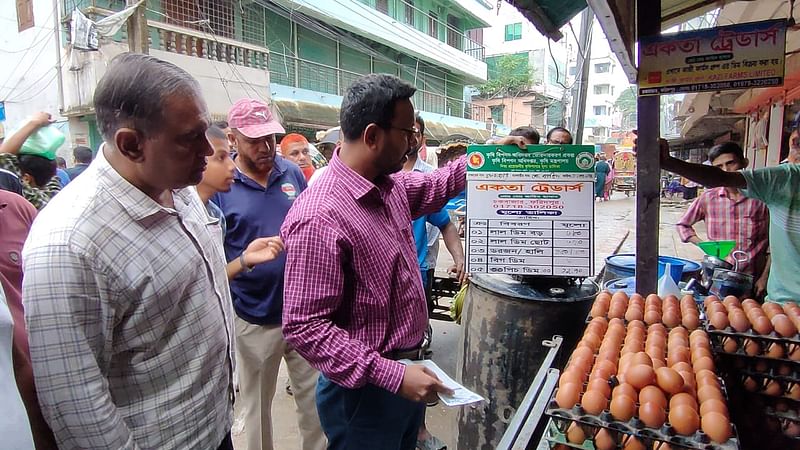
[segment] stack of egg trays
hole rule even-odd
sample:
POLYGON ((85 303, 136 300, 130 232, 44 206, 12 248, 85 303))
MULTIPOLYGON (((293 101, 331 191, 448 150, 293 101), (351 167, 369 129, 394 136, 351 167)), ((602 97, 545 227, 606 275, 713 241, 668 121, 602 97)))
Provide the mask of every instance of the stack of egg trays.
POLYGON ((625 442, 627 436, 634 436, 644 443, 646 448, 659 448, 661 444, 665 443, 674 448, 704 450, 736 450, 740 448, 735 425, 731 424, 733 433, 731 438, 726 442, 721 444, 714 442, 699 429, 693 436, 680 435, 667 422, 659 429, 646 427, 642 421, 635 417, 626 422, 615 420, 608 410, 604 410, 600 415, 592 415, 585 412, 581 406, 577 404, 571 409, 560 408, 553 398, 544 413, 551 418, 560 434, 565 434, 571 423, 576 422, 581 425, 588 440, 592 439, 601 428, 608 430, 616 442, 625 442))
POLYGON ((800 361, 794 361, 788 358, 788 355, 800 347, 800 338, 798 334, 792 337, 784 337, 780 336, 774 331, 767 335, 756 334, 752 329, 744 332, 738 332, 734 330, 729 326, 724 329, 717 329, 709 322, 705 322, 705 328, 714 346, 716 353, 740 356, 751 356, 746 354, 744 349, 746 341, 750 340, 756 342, 760 348, 759 354, 753 356, 758 356, 768 359, 777 359, 775 358, 767 358, 766 355, 772 345, 779 345, 783 347, 785 357, 777 360, 792 364, 800 370, 800 361), (725 352, 723 346, 723 341, 727 339, 733 339, 737 344, 737 349, 734 353, 725 352))

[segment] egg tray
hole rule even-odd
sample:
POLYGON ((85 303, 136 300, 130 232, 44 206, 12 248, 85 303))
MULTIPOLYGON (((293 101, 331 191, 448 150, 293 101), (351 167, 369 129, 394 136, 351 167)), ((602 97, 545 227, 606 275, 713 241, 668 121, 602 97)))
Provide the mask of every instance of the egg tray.
POLYGON ((586 426, 584 429, 588 435, 593 437, 600 428, 606 429, 614 435, 616 441, 620 443, 621 435, 634 436, 643 441, 646 447, 652 448, 652 442, 666 443, 680 448, 704 450, 732 450, 740 448, 735 425, 731 424, 733 435, 727 442, 721 444, 713 442, 706 434, 699 430, 692 436, 679 435, 667 422, 659 429, 646 427, 642 421, 635 417, 626 422, 615 420, 608 410, 604 410, 600 415, 587 414, 580 405, 576 404, 573 408, 569 409, 560 408, 553 398, 544 414, 552 418, 559 432, 564 434, 572 421, 586 426))
MULTIPOLYGON (((595 450, 594 439, 594 435, 587 437, 583 443, 579 444, 569 442, 566 437, 566 434, 559 431, 552 417, 548 422, 543 441, 547 441, 549 449, 562 448, 571 448, 585 450, 595 450)), ((621 433, 616 438, 617 444, 615 449, 619 449, 624 447, 624 445, 631 436, 621 433), (624 436, 628 436, 627 440, 624 436)), ((669 444, 664 442, 652 441, 650 447, 654 450, 659 450, 666 449, 669 444)), ((600 429, 590 426, 588 430, 596 433, 600 429)), ((671 448, 688 448, 672 444, 671 448)), ((536 449, 538 450, 542 448, 540 444, 536 449)))
POLYGON ((708 319, 704 323, 706 331, 711 335, 735 338, 741 345, 741 340, 746 339, 754 340, 764 347, 774 343, 778 343, 785 346, 788 354, 794 349, 800 345, 800 334, 796 334, 791 337, 784 337, 779 335, 774 331, 766 335, 755 333, 752 329, 742 332, 735 331, 730 325, 724 329, 718 329, 713 326, 708 319))
POLYGON ((715 330, 712 325, 707 325, 706 330, 710 338, 715 353, 719 354, 740 356, 748 358, 754 358, 766 360, 773 360, 788 364, 796 368, 795 370, 800 371, 800 361, 796 361, 786 358, 775 358, 769 357, 765 354, 772 345, 781 345, 786 356, 800 347, 800 342, 795 339, 781 338, 755 334, 749 331, 744 333, 715 330), (749 355, 745 353, 744 346, 745 340, 751 340, 757 343, 760 347, 761 353, 754 355, 749 355), (737 344, 737 348, 735 352, 728 352, 724 350, 722 341, 726 339, 733 339, 737 344))
POLYGON ((744 379, 744 375, 753 377, 759 379, 776 380, 787 383, 794 384, 800 383, 800 362, 780 359, 769 358, 761 356, 751 356, 743 354, 734 354, 721 352, 716 355, 721 371, 735 376, 740 379, 736 380, 743 383, 744 379))
MULTIPOLYGON (((760 409, 764 415, 776 419, 780 425, 783 432, 790 423, 800 424, 800 402, 796 402, 789 399, 784 399, 768 396, 757 396, 749 395, 744 397, 752 403, 753 407, 760 409), (783 404, 789 408, 785 411, 780 411, 776 405, 779 401, 789 400, 783 404), (789 406, 792 402, 795 406, 789 406)), ((800 442, 800 436, 794 437, 789 436, 784 433, 784 437, 793 441, 800 442)))

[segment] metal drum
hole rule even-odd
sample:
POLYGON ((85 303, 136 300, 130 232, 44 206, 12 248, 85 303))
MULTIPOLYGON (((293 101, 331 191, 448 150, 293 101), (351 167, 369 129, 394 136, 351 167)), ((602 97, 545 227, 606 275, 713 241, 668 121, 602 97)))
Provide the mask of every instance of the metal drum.
POLYGON ((456 377, 465 386, 486 398, 485 402, 459 409, 458 418, 458 450, 492 450, 496 448, 509 422, 525 395, 548 351, 541 343, 557 335, 563 336, 562 353, 555 364, 562 369, 569 354, 581 336, 591 304, 599 290, 599 286, 588 279, 582 284, 560 279, 544 279, 532 284, 531 280, 519 280, 505 275, 474 275, 466 295, 462 316, 463 331, 460 338, 456 377))

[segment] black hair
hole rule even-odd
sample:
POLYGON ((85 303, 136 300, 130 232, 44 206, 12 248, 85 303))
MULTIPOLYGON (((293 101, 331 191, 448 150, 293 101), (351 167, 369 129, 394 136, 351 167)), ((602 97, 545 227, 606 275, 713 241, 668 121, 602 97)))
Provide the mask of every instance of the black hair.
POLYGON ((340 126, 344 139, 351 141, 358 139, 363 133, 367 126, 373 123, 384 129, 390 128, 393 117, 396 103, 400 100, 410 99, 416 91, 415 87, 397 77, 386 74, 368 74, 357 79, 346 91, 341 107, 340 116, 340 126))
POLYGON ((93 158, 93 153, 91 149, 87 147, 83 146, 76 146, 73 150, 73 156, 76 162, 83 164, 90 164, 93 158))
POLYGON ((528 126, 522 126, 516 128, 509 133, 510 136, 519 136, 531 142, 531 144, 539 144, 541 138, 539 133, 535 128, 528 126))
POLYGON ((211 124, 223 130, 230 127, 227 121, 223 120, 218 120, 220 121, 215 121, 211 124))
POLYGON ((742 164, 744 162, 745 158, 743 150, 739 145, 734 142, 729 141, 712 147, 708 154, 708 161, 712 162, 720 156, 724 154, 730 154, 737 158, 742 164))
POLYGON ((164 122, 163 112, 164 100, 169 96, 179 94, 190 94, 200 96, 200 88, 196 80, 184 70, 173 64, 148 55, 132 53, 123 53, 113 58, 107 68, 106 72, 96 87, 94 95, 94 106, 99 129, 106 142, 113 142, 113 136, 119 128, 130 127, 146 135, 158 132, 164 122))
POLYGON ((566 128, 560 127, 555 127, 548 131, 549 132, 545 135, 548 142, 551 138, 552 134, 556 132, 563 132, 569 135, 570 137, 570 143, 572 143, 572 134, 566 128))
POLYGON ((207 137, 212 138, 219 139, 227 141, 227 135, 222 127, 220 127, 217 125, 211 125, 206 131, 207 137))
POLYGON ((419 131, 420 135, 424 135, 426 124, 425 126, 425 121, 422 117, 420 111, 416 111, 415 114, 415 122, 419 124, 419 131))
POLYGON ((56 159, 56 164, 58 168, 66 168, 66 161, 63 157, 57 156, 56 159))
POLYGON ((41 156, 24 154, 22 155, 18 155, 19 166, 21 174, 27 174, 31 176, 38 187, 43 187, 56 175, 57 167, 57 162, 41 156))

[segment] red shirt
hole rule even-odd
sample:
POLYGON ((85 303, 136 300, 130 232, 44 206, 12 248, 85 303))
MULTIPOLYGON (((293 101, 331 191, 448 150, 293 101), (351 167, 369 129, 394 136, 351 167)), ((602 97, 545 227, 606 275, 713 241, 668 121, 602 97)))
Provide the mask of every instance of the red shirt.
POLYGON ((28 341, 24 318, 24 312, 21 297, 22 280, 23 276, 21 255, 24 243, 37 212, 34 206, 22 197, 9 191, 0 190, 0 244, 0 282, 5 293, 14 322, 14 343, 27 355, 29 354, 28 341))
POLYGON ((421 342, 428 317, 411 226, 412 219, 439 211, 448 200, 464 190, 466 177, 465 156, 445 167, 430 173, 402 172, 370 182, 345 165, 335 154, 327 171, 298 198, 286 218, 281 233, 286 245, 287 260, 284 293, 283 332, 288 342, 305 358, 332 381, 347 388, 357 388, 369 383, 393 392, 398 392, 404 373, 404 365, 380 356, 394 350, 415 348, 421 342))
MULTIPOLYGON (((766 253, 769 243, 768 238, 769 216, 767 206, 760 201, 742 196, 737 200, 732 199, 725 188, 720 187, 707 190, 695 200, 676 226, 683 242, 688 242, 691 237, 697 236, 692 226, 699 221, 705 221, 709 240, 733 240, 737 242, 734 251, 739 250, 745 252, 749 257, 749 261, 740 265, 738 270, 758 277, 762 274, 766 264, 766 253)), ((727 260, 733 264, 733 260, 730 255, 727 260)))

